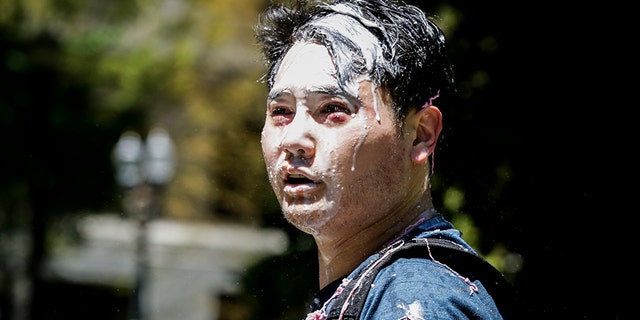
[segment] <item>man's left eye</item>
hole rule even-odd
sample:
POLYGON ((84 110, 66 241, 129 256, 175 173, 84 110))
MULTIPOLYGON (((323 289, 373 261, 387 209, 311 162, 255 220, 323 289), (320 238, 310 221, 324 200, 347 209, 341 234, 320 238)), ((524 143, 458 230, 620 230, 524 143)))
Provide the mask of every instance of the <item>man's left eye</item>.
POLYGON ((335 104, 329 104, 324 107, 324 112, 327 113, 339 113, 351 114, 351 111, 346 107, 341 105, 335 104))

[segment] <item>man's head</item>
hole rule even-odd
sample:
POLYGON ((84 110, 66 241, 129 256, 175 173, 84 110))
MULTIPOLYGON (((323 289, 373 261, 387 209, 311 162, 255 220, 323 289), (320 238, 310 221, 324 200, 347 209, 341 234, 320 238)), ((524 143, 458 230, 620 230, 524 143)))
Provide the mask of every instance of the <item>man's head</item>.
POLYGON ((394 104, 394 111, 400 121, 409 110, 417 110, 423 106, 431 104, 437 97, 454 90, 454 80, 452 68, 446 54, 444 34, 441 29, 418 8, 410 5, 399 5, 395 2, 386 0, 369 0, 323 1, 305 0, 296 2, 295 7, 276 6, 263 14, 256 30, 257 39, 262 46, 268 68, 265 78, 269 89, 273 87, 274 78, 284 55, 295 42, 306 41, 321 44, 329 50, 337 70, 337 78, 342 89, 352 91, 359 80, 365 78, 371 81, 373 85, 389 91, 394 104))
POLYGON ((444 53, 444 39, 440 30, 415 7, 395 5, 383 0, 365 1, 342 1, 315 7, 300 3, 298 9, 275 7, 265 13, 256 31, 264 51, 269 68, 266 77, 269 90, 266 118, 261 141, 269 178, 286 218, 294 225, 317 237, 342 238, 355 231, 370 228, 386 228, 430 208, 432 204, 428 191, 429 157, 433 152, 442 127, 442 115, 431 102, 452 84, 451 68, 444 53))

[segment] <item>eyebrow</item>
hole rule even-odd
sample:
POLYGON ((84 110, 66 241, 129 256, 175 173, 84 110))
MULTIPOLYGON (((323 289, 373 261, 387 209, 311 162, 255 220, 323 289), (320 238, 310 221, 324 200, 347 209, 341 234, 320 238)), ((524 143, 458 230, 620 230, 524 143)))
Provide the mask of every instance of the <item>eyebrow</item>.
POLYGON ((270 101, 276 100, 278 98, 287 95, 292 95, 292 93, 287 89, 283 89, 285 90, 281 90, 274 92, 270 92, 267 97, 267 100, 270 101))
POLYGON ((343 89, 339 87, 335 86, 330 86, 328 87, 313 87, 309 90, 308 90, 307 94, 313 94, 328 95, 336 97, 341 97, 341 98, 354 104, 358 104, 363 103, 358 96, 355 96, 343 89))
MULTIPOLYGON (((321 95, 340 96, 345 98, 348 100, 360 100, 356 97, 342 89, 336 86, 322 86, 320 87, 312 87, 311 89, 305 90, 305 95, 316 94, 321 95)), ((293 95, 289 89, 283 89, 268 94, 267 98, 269 102, 275 100, 283 96, 293 95)))
POLYGON ((312 87, 309 91, 308 89, 307 94, 322 94, 326 95, 339 96, 344 95, 351 96, 347 94, 346 93, 345 91, 337 87, 332 86, 328 87, 312 87))

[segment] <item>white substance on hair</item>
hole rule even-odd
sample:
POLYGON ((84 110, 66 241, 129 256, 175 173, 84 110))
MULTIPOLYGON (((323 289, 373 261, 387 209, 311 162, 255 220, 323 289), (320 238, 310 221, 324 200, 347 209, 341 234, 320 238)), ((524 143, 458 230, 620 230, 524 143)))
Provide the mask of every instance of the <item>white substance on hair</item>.
MULTIPOLYGON (((373 22, 361 19, 349 8, 342 4, 331 7, 338 14, 329 15, 312 23, 319 27, 334 31, 349 38, 360 50, 365 62, 367 75, 372 73, 377 64, 381 64, 385 61, 382 55, 382 49, 378 39, 367 29, 364 26, 381 29, 381 27, 373 22), (351 19, 355 19, 364 25, 354 23, 351 19)), ((350 89, 357 88, 358 79, 353 78, 354 82, 349 85, 350 89)), ((347 66, 336 66, 338 70, 347 66)))

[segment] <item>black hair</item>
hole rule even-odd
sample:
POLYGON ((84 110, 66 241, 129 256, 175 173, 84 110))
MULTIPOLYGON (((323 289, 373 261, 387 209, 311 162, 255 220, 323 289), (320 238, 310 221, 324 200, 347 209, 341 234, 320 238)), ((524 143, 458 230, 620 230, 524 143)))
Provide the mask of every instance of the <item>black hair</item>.
POLYGON ((375 86, 381 87, 389 92, 393 101, 397 118, 402 119, 411 108, 419 109, 432 103, 435 98, 454 91, 454 81, 453 70, 446 52, 444 33, 440 27, 418 7, 393 0, 338 0, 332 1, 310 0, 298 0, 288 5, 274 3, 261 14, 255 28, 256 38, 261 46, 267 70, 262 79, 270 90, 281 61, 291 46, 298 41, 309 41, 324 45, 329 51, 336 65, 339 86, 348 86, 356 83, 356 77, 363 75, 368 76, 375 86))

